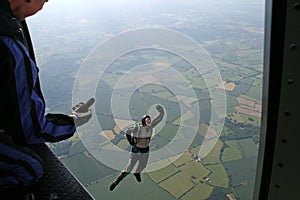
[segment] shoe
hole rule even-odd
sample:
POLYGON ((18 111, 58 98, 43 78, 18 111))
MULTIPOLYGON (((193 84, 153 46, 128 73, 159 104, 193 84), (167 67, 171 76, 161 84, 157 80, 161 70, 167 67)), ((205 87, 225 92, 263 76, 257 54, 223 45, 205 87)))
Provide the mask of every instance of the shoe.
POLYGON ((49 199, 50 200, 59 200, 60 199, 58 195, 55 193, 51 193, 49 199))
POLYGON ((137 181, 140 182, 141 182, 141 177, 140 173, 134 173, 134 175, 137 181))
POLYGON ((114 188, 119 184, 114 181, 110 186, 109 188, 111 192, 112 190, 113 192, 114 188))
POLYGON ((34 200, 34 195, 31 193, 27 194, 26 194, 23 199, 26 200, 34 200))

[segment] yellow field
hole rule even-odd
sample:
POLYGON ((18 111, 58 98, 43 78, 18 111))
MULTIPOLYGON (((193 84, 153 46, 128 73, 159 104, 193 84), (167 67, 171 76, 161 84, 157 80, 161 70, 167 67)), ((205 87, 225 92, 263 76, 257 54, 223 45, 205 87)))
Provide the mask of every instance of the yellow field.
POLYGON ((192 161, 188 163, 179 168, 186 176, 186 177, 190 177, 191 180, 196 183, 199 183, 201 179, 205 176, 206 176, 211 172, 205 168, 200 162, 192 161), (192 177, 194 178, 191 178, 192 177))
POLYGON ((175 165, 168 165, 168 166, 159 170, 148 173, 148 174, 152 180, 156 183, 158 183, 163 180, 174 174, 179 171, 176 167, 173 166, 175 165))
POLYGON ((204 158, 203 159, 203 163, 206 164, 212 164, 221 163, 221 161, 219 160, 221 152, 221 148, 223 147, 223 143, 222 142, 218 140, 218 141, 213 148, 209 154, 204 158))
POLYGON ((196 199, 200 200, 203 199, 207 199, 209 197, 213 190, 213 187, 204 183, 200 183, 197 185, 190 191, 182 197, 182 200, 189 200, 196 199))
POLYGON ((176 198, 178 198, 177 199, 194 186, 193 182, 188 179, 184 174, 180 172, 173 176, 163 181, 158 185, 162 187, 162 188, 166 190, 176 198))
POLYGON ((104 136, 106 139, 110 140, 114 139, 115 135, 114 135, 113 131, 109 130, 104 130, 106 131, 102 131, 100 134, 104 136))
POLYGON ((193 158, 192 158, 190 153, 189 152, 185 152, 184 154, 183 152, 183 155, 175 161, 173 163, 176 167, 188 162, 193 160, 193 158))

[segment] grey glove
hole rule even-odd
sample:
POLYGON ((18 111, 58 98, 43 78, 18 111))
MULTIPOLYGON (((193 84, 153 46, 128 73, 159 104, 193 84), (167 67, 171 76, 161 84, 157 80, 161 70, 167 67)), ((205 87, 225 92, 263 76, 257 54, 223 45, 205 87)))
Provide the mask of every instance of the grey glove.
POLYGON ((164 110, 162 106, 158 104, 156 106, 156 110, 161 113, 162 112, 164 112, 164 110))
POLYGON ((92 115, 92 113, 90 107, 94 104, 95 100, 94 98, 90 98, 86 103, 81 102, 73 107, 73 111, 71 115, 73 118, 76 126, 80 126, 86 123, 91 119, 92 115))

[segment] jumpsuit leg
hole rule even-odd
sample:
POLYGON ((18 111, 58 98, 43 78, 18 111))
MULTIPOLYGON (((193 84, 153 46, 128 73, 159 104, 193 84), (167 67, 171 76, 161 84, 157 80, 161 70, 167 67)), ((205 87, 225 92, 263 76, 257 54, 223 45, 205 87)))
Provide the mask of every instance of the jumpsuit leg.
POLYGON ((142 171, 143 170, 146 168, 148 161, 149 157, 149 153, 148 152, 146 153, 141 153, 139 156, 139 163, 135 173, 134 174, 135 177, 138 182, 141 182, 141 174, 140 174, 142 171))
POLYGON ((0 144, 0 185, 1 191, 7 189, 15 189, 20 191, 25 190, 36 183, 42 176, 44 171, 42 162, 40 158, 32 150, 27 147, 21 147, 16 145, 11 141, 7 143, 7 140, 3 140, 3 135, 1 135, 0 144))
POLYGON ((131 152, 130 158, 128 163, 126 167, 125 167, 123 171, 126 172, 131 172, 134 167, 136 164, 138 162, 140 153, 137 153, 131 152))
POLYGON ((146 153, 141 153, 139 157, 139 162, 138 166, 136 170, 136 173, 141 173, 143 169, 145 169, 147 165, 149 157, 149 153, 148 152, 146 153))
POLYGON ((128 164, 124 169, 113 182, 110 186, 110 190, 112 191, 125 177, 129 174, 137 162, 139 158, 139 154, 137 153, 131 152, 130 158, 128 164))

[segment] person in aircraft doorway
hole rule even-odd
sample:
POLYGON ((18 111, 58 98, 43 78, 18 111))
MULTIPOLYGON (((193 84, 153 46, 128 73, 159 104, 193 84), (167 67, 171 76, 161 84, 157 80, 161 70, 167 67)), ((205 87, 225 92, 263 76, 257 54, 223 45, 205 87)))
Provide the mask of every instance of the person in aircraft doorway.
POLYGON ((131 150, 130 157, 128 164, 122 171, 109 187, 110 191, 114 190, 114 189, 133 169, 137 162, 139 162, 134 175, 137 181, 141 183, 141 173, 144 168, 145 170, 149 157, 149 145, 153 131, 153 128, 163 119, 164 115, 164 110, 162 106, 156 104, 156 108, 159 113, 151 122, 151 117, 148 115, 144 115, 141 120, 141 123, 127 129, 126 134, 127 139, 132 146, 131 150))
POLYGON ((49 0, 0 0, 0 101, 1 109, 0 132, 0 195, 9 194, 8 199, 21 199, 32 190, 33 186, 37 186, 39 181, 44 174, 43 159, 32 150, 33 145, 37 145, 47 142, 55 142, 64 140, 73 136, 76 131, 76 127, 85 124, 91 119, 92 115, 91 111, 89 107, 96 101, 92 98, 85 103, 80 103, 73 107, 73 114, 50 113, 46 114, 46 105, 40 85, 39 76, 39 70, 34 58, 34 53, 28 30, 24 19, 33 15, 43 8, 44 4, 49 0))

